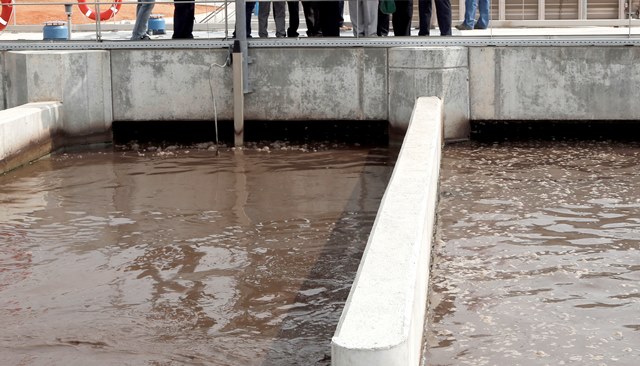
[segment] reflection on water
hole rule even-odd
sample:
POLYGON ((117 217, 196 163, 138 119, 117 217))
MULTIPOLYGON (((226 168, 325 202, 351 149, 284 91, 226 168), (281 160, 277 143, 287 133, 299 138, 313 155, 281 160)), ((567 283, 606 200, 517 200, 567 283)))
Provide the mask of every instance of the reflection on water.
POLYGON ((352 149, 312 152, 272 151, 211 151, 194 149, 161 153, 99 151, 57 155, 0 177, 0 324, 0 365, 329 365, 331 339, 392 168, 387 149, 352 149))
POLYGON ((640 357, 640 145, 611 143, 531 143, 486 145, 469 143, 446 146, 443 156, 437 238, 431 281, 425 357, 425 365, 637 365, 640 357))

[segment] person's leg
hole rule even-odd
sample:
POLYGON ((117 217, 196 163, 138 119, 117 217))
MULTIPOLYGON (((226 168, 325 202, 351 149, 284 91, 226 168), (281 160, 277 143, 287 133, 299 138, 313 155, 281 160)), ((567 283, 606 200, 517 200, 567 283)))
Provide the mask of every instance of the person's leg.
POLYGON ((268 23, 268 19, 272 2, 263 2, 259 4, 258 13, 258 34, 260 38, 268 38, 268 29, 267 31, 268 23))
POLYGON ((362 2, 363 12, 363 23, 364 27, 363 30, 366 37, 377 37, 378 13, 379 6, 378 5, 378 1, 366 0, 362 2))
POLYGON ((344 26, 344 1, 339 1, 339 7, 340 11, 339 13, 340 15, 339 20, 339 24, 341 28, 344 26))
POLYGON ((147 31, 148 21, 150 16, 153 9, 155 0, 142 0, 138 2, 136 10, 136 20, 132 31, 132 35, 131 40, 148 39, 147 31))
POLYGON ((351 22, 354 36, 357 37, 364 37, 364 32, 362 23, 362 5, 361 7, 362 0, 352 0, 348 2, 348 3, 351 22))
POLYGON ((388 14, 383 13, 378 6, 378 12, 377 31, 377 35, 380 36, 388 36, 389 30, 389 22, 390 18, 388 14))
POLYGON ((475 21, 476 6, 477 0, 465 0, 465 12, 463 24, 465 27, 462 29, 473 29, 475 21))
POLYGON ((319 17, 321 26, 321 30, 323 37, 340 37, 339 14, 339 1, 319 1, 319 7, 318 5, 319 13, 319 17))
POLYGON ((276 37, 281 38, 286 36, 286 32, 285 28, 286 24, 286 5, 284 1, 277 1, 272 3, 273 9, 273 15, 276 26, 276 37))
POLYGON ((306 27, 307 25, 307 36, 311 37, 315 37, 321 35, 320 28, 319 14, 318 3, 320 2, 314 1, 310 1, 302 0, 303 12, 304 12, 306 27))
POLYGON ((479 18, 476 24, 475 23, 475 28, 480 29, 484 29, 488 28, 490 20, 490 0, 477 0, 478 2, 479 18))
POLYGON ((299 2, 297 1, 287 1, 287 5, 289 14, 289 26, 287 30, 287 37, 298 37, 299 35, 298 31, 299 25, 299 2))
POLYGON ((245 14, 246 18, 246 34, 247 38, 251 38, 251 18, 254 11, 255 6, 256 2, 251 1, 253 2, 246 2, 246 10, 245 14))
POLYGON ((192 33, 193 29, 195 12, 195 8, 194 3, 186 3, 179 0, 175 0, 174 5, 174 31, 172 37, 174 39, 192 39, 193 35, 192 33))
POLYGON ((451 35, 451 17, 452 17, 450 0, 435 0, 436 10, 436 14, 438 21, 438 25, 440 32, 441 36, 447 36, 451 35))
POLYGON ((432 11, 432 0, 419 0, 418 4, 419 20, 419 31, 418 36, 426 36, 430 34, 431 21, 432 11))
POLYGON ((394 31, 394 36, 411 36, 411 23, 413 12, 413 0, 396 0, 396 11, 393 15, 392 20, 394 31))

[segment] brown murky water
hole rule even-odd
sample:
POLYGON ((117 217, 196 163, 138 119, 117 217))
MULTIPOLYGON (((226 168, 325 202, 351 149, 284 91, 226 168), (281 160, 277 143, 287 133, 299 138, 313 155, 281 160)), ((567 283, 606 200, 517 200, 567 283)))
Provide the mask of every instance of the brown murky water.
POLYGON ((0 177, 0 365, 329 365, 331 340, 394 161, 386 149, 358 149, 327 151, 223 151, 219 154, 198 149, 140 153, 109 150, 56 155, 0 177))
POLYGON ((639 365, 640 358, 640 144, 602 143, 530 143, 483 145, 468 143, 447 146, 443 155, 437 241, 434 250, 425 357, 425 365, 639 365))

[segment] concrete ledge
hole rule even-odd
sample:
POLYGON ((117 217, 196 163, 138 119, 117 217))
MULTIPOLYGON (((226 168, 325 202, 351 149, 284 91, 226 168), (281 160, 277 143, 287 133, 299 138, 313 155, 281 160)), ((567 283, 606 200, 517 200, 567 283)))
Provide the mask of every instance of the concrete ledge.
POLYGON ((441 149, 443 141, 443 102, 435 96, 417 100, 392 177, 383 198, 359 268, 336 331, 332 340, 332 365, 337 366, 407 366, 420 364, 427 296, 430 256, 436 209, 441 149))
POLYGON ((53 137, 61 129, 63 121, 62 104, 58 102, 39 102, 26 104, 18 107, 0 111, 0 173, 3 173, 49 153, 55 148, 53 137))

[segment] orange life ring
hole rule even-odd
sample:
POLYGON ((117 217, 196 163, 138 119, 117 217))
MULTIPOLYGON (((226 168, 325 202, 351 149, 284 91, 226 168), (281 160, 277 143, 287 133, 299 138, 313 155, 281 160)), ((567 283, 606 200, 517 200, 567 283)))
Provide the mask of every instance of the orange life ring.
MULTIPOLYGON (((110 19, 116 15, 122 5, 121 0, 115 0, 107 10, 100 13, 100 20, 105 21, 110 19)), ((87 17, 92 20, 96 20, 96 12, 89 8, 85 3, 86 0, 78 0, 78 6, 81 12, 87 17)))
POLYGON ((13 12, 13 0, 1 0, 2 6, 2 10, 0 14, 0 31, 4 30, 8 24, 13 12))

